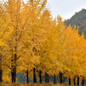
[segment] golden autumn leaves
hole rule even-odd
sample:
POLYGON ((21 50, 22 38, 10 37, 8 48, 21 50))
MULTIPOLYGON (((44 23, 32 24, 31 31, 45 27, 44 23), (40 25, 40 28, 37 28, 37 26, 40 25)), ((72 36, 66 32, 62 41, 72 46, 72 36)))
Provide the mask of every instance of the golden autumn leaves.
MULTIPOLYGON (((46 0, 42 1, 43 0, 28 0, 26 4, 21 0, 8 0, 8 1, 1 4, 0 5, 2 8, 0 11, 0 46, 2 47, 0 51, 4 51, 2 52, 0 52, 2 55, 3 60, 0 60, 1 63, 3 63, 2 67, 1 65, 1 70, 6 71, 6 73, 15 72, 12 70, 16 70, 17 74, 19 72, 25 72, 27 69, 30 73, 34 67, 37 71, 40 70, 44 73, 47 72, 47 73, 53 75, 55 74, 58 75, 60 71, 61 72, 67 77, 79 76, 84 77, 82 76, 86 76, 85 71, 86 73, 86 56, 85 58, 86 53, 86 49, 85 44, 86 46, 86 40, 84 39, 84 35, 80 36, 78 33, 78 29, 77 31, 75 26, 73 29, 71 26, 66 27, 62 21, 61 17, 57 17, 57 19, 52 20, 50 12, 45 8, 46 2, 46 0), (7 71, 5 70, 6 68, 7 70, 7 71), (4 45, 1 44, 3 43, 4 45)), ((7 74, 2 75, 5 77, 6 75, 7 74)))

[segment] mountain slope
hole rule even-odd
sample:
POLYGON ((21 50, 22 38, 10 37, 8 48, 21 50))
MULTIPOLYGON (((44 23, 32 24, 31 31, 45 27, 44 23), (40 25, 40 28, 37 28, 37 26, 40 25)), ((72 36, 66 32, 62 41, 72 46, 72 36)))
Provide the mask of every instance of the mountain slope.
POLYGON ((73 28, 75 24, 78 28, 80 36, 81 35, 83 31, 86 39, 86 9, 82 9, 81 11, 75 13, 75 15, 74 15, 69 19, 65 21, 65 23, 67 26, 71 24, 71 25, 73 28))

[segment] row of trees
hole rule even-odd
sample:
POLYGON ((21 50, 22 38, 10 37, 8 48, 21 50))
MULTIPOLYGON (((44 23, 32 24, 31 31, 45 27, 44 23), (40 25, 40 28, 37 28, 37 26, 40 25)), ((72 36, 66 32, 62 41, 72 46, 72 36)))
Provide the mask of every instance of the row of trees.
POLYGON ((9 1, 1 2, 0 3, 0 82, 2 82, 2 80, 6 81, 10 81, 9 74, 11 74, 11 80, 12 82, 16 82, 16 75, 18 72, 22 72, 26 74, 27 78, 27 83, 28 81, 28 76, 32 76, 32 70, 33 72, 33 81, 36 82, 36 71, 39 72, 39 78, 41 83, 42 81, 42 76, 45 75, 46 77, 46 82, 48 82, 48 75, 54 75, 54 79, 59 73, 60 77, 61 83, 62 81, 62 75, 68 78, 70 83, 71 83, 71 79, 77 76, 79 81, 79 77, 82 77, 83 81, 84 82, 86 75, 86 56, 85 58, 86 52, 86 41, 84 38, 84 34, 83 34, 80 36, 76 27, 72 28, 71 26, 66 27, 62 21, 61 17, 59 17, 59 16, 55 19, 52 18, 50 13, 46 8, 45 6, 47 1, 45 0, 27 0, 27 3, 26 3, 22 0, 7 0, 9 1))

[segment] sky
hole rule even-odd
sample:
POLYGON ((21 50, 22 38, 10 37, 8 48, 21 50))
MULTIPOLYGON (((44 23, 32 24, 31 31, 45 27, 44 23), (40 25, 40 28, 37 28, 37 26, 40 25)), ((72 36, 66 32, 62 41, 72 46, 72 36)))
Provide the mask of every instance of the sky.
MULTIPOLYGON (((86 9, 86 0, 48 0, 47 4, 47 8, 51 11, 52 17, 57 17, 55 16, 59 15, 64 19, 70 19, 74 14, 82 9, 86 9)), ((5 1, 7 0, 3 0, 5 1)), ((27 0, 23 0, 25 1, 27 0)), ((2 0, 0 0, 0 1, 1 1, 2 0)))
POLYGON ((63 19, 67 19, 71 18, 74 14, 82 9, 86 9, 86 0, 48 0, 47 4, 47 8, 51 11, 52 16, 55 17, 58 15, 60 15, 63 19))

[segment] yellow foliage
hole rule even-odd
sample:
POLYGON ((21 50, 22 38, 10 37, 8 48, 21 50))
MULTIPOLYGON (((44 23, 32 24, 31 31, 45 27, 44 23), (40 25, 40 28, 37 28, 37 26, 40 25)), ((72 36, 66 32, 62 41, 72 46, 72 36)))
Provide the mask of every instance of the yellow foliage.
MULTIPOLYGON (((81 77, 86 76, 86 41, 84 38, 84 34, 83 34, 80 36, 76 27, 76 25, 73 29, 70 24, 67 28, 62 21, 62 18, 59 16, 57 16, 57 18, 53 20, 50 13, 45 7, 47 0, 28 0, 27 3, 23 3, 25 2, 21 0, 8 0, 5 5, 2 3, 0 3, 1 10, 0 11, 0 52, 2 56, 0 62, 2 66, 1 67, 3 70, 7 68, 11 69, 12 72, 14 68, 17 68, 17 73, 20 72, 26 72, 24 71, 28 70, 31 76, 33 68, 36 68, 37 71, 41 70, 43 73, 43 75, 46 71, 47 73, 52 75, 56 74, 57 76, 61 71, 66 77, 83 76, 81 77), (5 7, 5 8, 3 7, 4 5, 5 7)), ((4 70, 7 72, 4 72, 3 79, 6 82, 10 81, 10 79, 8 75, 8 71, 4 70)))

